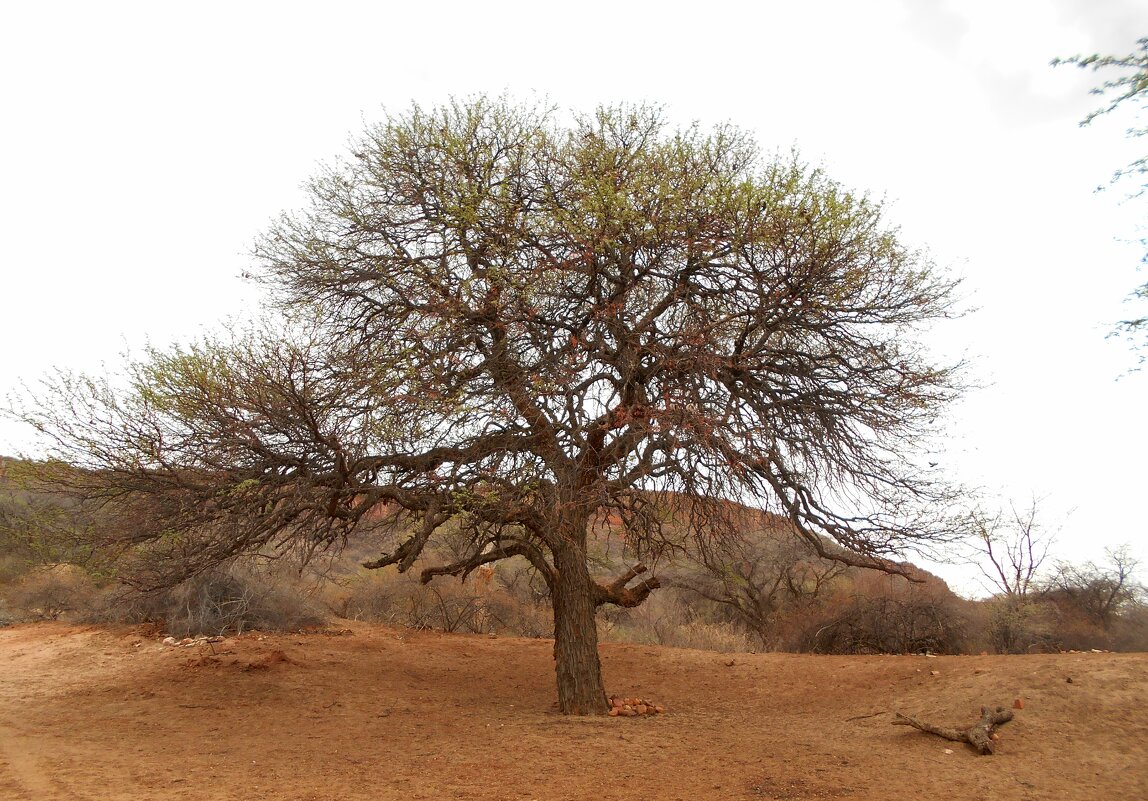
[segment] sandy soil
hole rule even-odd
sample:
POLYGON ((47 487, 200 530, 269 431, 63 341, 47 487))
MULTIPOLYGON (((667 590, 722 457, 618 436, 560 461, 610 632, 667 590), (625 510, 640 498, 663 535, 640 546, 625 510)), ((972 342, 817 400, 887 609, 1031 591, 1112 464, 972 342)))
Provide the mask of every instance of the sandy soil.
POLYGON ((1001 657, 735 655, 637 646, 605 645, 602 655, 610 692, 647 697, 668 707, 666 715, 643 718, 570 718, 554 713, 550 641, 447 635, 351 623, 323 632, 242 636, 208 646, 170 647, 150 630, 41 625, 0 629, 0 799, 161 799, 536 799, 542 801, 573 799, 786 799, 1148 799, 1148 655, 1078 654, 1001 657), (988 756, 890 722, 893 709, 946 723, 971 722, 980 704, 1010 704, 1020 696, 1025 706, 1003 730, 997 755, 988 756))

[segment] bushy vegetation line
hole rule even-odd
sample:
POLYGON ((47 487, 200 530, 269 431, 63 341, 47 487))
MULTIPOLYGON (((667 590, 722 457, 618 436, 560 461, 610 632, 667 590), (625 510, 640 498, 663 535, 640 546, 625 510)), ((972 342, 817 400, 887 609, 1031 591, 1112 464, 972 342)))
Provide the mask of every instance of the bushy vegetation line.
MULTIPOLYGON (((824 560, 780 526, 765 525, 704 554, 691 548, 659 557, 666 587, 640 607, 611 608, 598 617, 601 640, 736 652, 775 651, 830 653, 1020 653, 1063 649, 1148 650, 1148 605, 1125 554, 1116 551, 1102 564, 1057 564, 1020 595, 1003 591, 979 602, 959 598, 940 580, 909 566, 909 578, 844 566, 824 560)), ((154 622, 174 636, 262 630, 299 630, 343 618, 440 631, 552 638, 553 624, 547 585, 525 559, 504 561, 472 572, 464 582, 446 575, 423 585, 413 573, 359 568, 358 561, 379 546, 374 542, 352 543, 340 556, 314 562, 289 552, 273 558, 245 557, 199 574, 175 586, 150 592, 123 582, 112 554, 94 553, 82 545, 85 516, 92 513, 49 494, 21 489, 10 466, 0 484, 0 624, 60 618, 86 622, 154 622)), ((608 575, 633 558, 607 524, 594 536, 596 569, 608 575)), ((449 549, 430 558, 450 559, 449 549)))

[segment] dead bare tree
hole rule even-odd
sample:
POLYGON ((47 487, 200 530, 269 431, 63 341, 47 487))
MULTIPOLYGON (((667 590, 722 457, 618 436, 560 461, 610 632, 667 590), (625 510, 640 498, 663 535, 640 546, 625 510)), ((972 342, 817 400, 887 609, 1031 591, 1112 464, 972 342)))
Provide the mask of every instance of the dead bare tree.
POLYGON ((264 330, 150 354, 127 368, 127 385, 61 374, 18 412, 54 442, 52 455, 85 469, 75 486, 118 510, 114 538, 164 557, 164 581, 244 552, 335 546, 363 526, 390 526, 402 541, 367 566, 409 569, 448 522, 466 533, 469 547, 455 562, 423 568, 422 577, 461 576, 499 560, 521 556, 545 579, 553 602, 558 701, 566 713, 605 713, 608 707, 597 655, 596 610, 604 604, 636 607, 661 583, 639 563, 618 576, 593 576, 587 557, 587 526, 598 514, 615 514, 634 553, 657 546, 670 517, 692 536, 711 541, 731 533, 730 501, 755 503, 783 517, 814 547, 850 564, 889 568, 886 558, 908 543, 937 542, 954 534, 949 491, 916 457, 939 412, 960 390, 953 367, 935 365, 915 337, 921 327, 952 313, 954 285, 883 223, 881 205, 846 190, 794 157, 765 160, 750 137, 732 128, 671 130, 659 110, 619 106, 561 125, 556 112, 483 99, 397 115, 367 130, 347 157, 310 183, 311 208, 278 220, 258 242, 255 272, 287 317, 264 330))
POLYGON ((1014 504, 1007 515, 1001 511, 991 517, 977 511, 971 515, 972 528, 977 538, 978 558, 975 563, 996 594, 989 602, 989 632, 994 646, 999 652, 1008 653, 1039 645, 1042 638, 1040 622, 1041 610, 1032 597, 1038 588, 1039 572, 1046 559, 1053 540, 1051 535, 1041 536, 1038 521, 1038 504, 1035 499, 1027 509, 1019 510, 1014 504))
POLYGON ((1035 500, 1026 510, 1020 510, 1011 505, 1008 519, 1002 512, 990 517, 981 512, 974 512, 972 516, 973 528, 977 536, 981 558, 976 565, 997 592, 1024 600, 1033 588, 1037 574, 1047 557, 1053 537, 1040 535, 1037 521, 1038 505, 1035 500))

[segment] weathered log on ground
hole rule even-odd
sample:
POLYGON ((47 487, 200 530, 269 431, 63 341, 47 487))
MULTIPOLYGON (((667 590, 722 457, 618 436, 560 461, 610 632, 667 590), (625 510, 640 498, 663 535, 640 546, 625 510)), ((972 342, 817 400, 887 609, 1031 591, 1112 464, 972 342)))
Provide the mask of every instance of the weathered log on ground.
POLYGON ((969 743, 981 754, 993 754, 995 747, 994 732, 997 727, 1013 719, 1013 712, 1002 707, 991 710, 987 707, 981 707, 981 717, 975 724, 963 729, 938 726, 897 712, 893 725, 909 725, 922 731, 933 734, 951 741, 969 743))

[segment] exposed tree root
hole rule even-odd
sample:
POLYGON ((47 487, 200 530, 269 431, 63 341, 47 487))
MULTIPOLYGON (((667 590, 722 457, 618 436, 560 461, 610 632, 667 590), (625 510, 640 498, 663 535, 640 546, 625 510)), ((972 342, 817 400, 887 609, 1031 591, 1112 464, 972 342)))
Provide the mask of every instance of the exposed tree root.
POLYGON ((987 707, 981 707, 981 719, 969 727, 961 729, 938 726, 897 712, 893 725, 909 725, 922 731, 933 734, 951 741, 969 743, 981 754, 992 754, 995 748, 994 731, 996 727, 1013 719, 1013 712, 1001 706, 992 711, 987 707))

